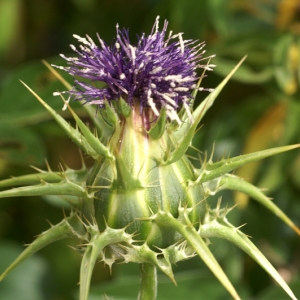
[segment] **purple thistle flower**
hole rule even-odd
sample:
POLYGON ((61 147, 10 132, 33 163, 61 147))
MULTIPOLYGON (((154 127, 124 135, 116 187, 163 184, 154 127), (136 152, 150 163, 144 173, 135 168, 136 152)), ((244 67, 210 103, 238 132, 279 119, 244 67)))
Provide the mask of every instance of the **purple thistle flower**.
MULTIPOLYGON (((74 35, 82 44, 79 51, 71 44, 71 49, 78 53, 78 57, 67 57, 61 54, 70 66, 66 67, 56 66, 74 76, 90 79, 91 84, 75 79, 73 90, 55 94, 69 93, 75 100, 82 100, 89 104, 96 104, 102 107, 106 100, 110 102, 122 98, 131 106, 138 101, 142 113, 144 107, 150 107, 157 117, 161 109, 165 108, 169 118, 181 123, 176 111, 183 106, 190 116, 191 93, 196 87, 196 83, 199 78, 196 73, 197 68, 212 70, 213 64, 200 65, 200 61, 211 57, 203 58, 205 42, 195 45, 197 41, 182 39, 182 33, 173 35, 172 30, 165 40, 168 22, 165 21, 162 31, 158 31, 159 17, 157 17, 150 35, 145 37, 145 33, 140 37, 136 46, 130 44, 128 30, 124 29, 120 30, 116 25, 117 37, 113 45, 109 46, 97 35, 100 47, 88 36, 84 38, 74 35), (102 88, 96 87, 92 83, 98 81, 103 82, 107 85, 102 88)), ((208 89, 198 88, 198 90, 212 90, 208 89)))

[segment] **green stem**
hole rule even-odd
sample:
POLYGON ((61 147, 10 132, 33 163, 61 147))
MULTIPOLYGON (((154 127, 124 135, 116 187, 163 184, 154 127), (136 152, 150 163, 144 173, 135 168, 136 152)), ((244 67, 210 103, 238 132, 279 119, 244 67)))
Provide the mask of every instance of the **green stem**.
POLYGON ((140 265, 140 274, 141 278, 139 296, 138 295, 138 300, 155 300, 157 295, 157 280, 156 267, 153 265, 149 263, 143 263, 141 264, 140 265))

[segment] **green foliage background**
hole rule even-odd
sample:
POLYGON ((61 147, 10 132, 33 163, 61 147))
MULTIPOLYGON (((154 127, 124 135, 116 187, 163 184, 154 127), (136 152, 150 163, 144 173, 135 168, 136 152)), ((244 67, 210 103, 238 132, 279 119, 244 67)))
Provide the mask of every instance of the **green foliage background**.
MULTIPOLYGON (((64 89, 42 63, 41 59, 58 64, 63 63, 57 53, 70 53, 69 44, 76 43, 71 34, 96 36, 96 31, 108 44, 115 35, 115 24, 128 28, 133 41, 143 32, 149 33, 157 15, 169 21, 169 29, 175 32, 184 32, 186 39, 206 40, 208 55, 217 54, 213 61, 217 66, 202 83, 206 87, 215 87, 240 59, 247 53, 247 60, 224 90, 215 105, 207 115, 193 145, 204 152, 211 153, 213 142, 215 146, 214 154, 217 158, 300 142, 300 6, 298 0, 146 0, 142 1, 134 0, 0 0, 0 179, 32 172, 28 165, 47 169, 45 158, 53 170, 58 170, 59 163, 63 162, 73 168, 80 168, 81 162, 78 151, 41 106, 20 83, 19 78, 33 89, 48 103, 62 113, 72 122, 72 118, 66 113, 61 111, 62 101, 52 95, 53 91, 64 89)), ((63 241, 50 246, 26 262, 0 283, 0 300, 42 300, 77 299, 77 288, 80 254, 69 248, 73 244, 63 241)), ((294 232, 267 211, 240 194, 222 193, 222 204, 232 205, 237 202, 238 206, 231 214, 231 222, 236 225, 247 223, 243 230, 252 237, 255 243, 288 281, 296 295, 300 296, 300 239, 294 232)), ((44 198, 4 198, 0 203, 0 273, 22 250, 21 244, 31 243, 34 236, 47 229, 50 223, 57 223, 69 208, 54 197, 44 198)), ((268 194, 300 227, 300 154, 298 150, 241 168, 237 173, 262 188, 268 188, 268 194)), ((230 244, 218 240, 210 246, 244 299, 287 299, 287 297, 253 261, 230 244)), ((201 262, 196 258, 176 266, 177 288, 161 274, 157 299, 229 299, 227 293, 201 262)), ((96 267, 93 279, 94 284, 90 299, 100 299, 103 293, 114 296, 114 299, 132 299, 136 297, 139 283, 137 265, 116 265, 112 274, 100 263, 96 267)), ((72 103, 81 117, 88 119, 78 103, 72 103)), ((205 96, 198 93, 197 101, 201 101, 205 96)), ((72 77, 66 77, 71 83, 72 77)))

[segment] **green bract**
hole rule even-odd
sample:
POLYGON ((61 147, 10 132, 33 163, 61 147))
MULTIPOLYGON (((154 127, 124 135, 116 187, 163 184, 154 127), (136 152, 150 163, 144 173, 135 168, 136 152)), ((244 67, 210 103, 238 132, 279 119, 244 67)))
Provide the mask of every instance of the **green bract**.
POLYGON ((195 169, 185 154, 191 144, 197 128, 202 118, 239 65, 238 65, 204 101, 190 114, 184 109, 178 114, 182 121, 181 125, 166 118, 166 111, 162 109, 158 118, 151 109, 145 108, 141 113, 139 105, 130 106, 123 100, 107 103, 101 113, 95 114, 93 107, 84 105, 94 122, 95 128, 92 132, 68 106, 77 124, 77 128, 73 128, 57 113, 27 86, 24 84, 42 104, 77 145, 83 151, 94 159, 94 166, 90 169, 73 170, 67 169, 61 172, 42 171, 38 173, 0 181, 0 187, 22 186, 0 192, 0 198, 19 196, 54 195, 77 196, 70 198, 70 204, 75 208, 65 219, 42 234, 1 274, 1 280, 13 269, 24 260, 45 246, 59 239, 72 238, 77 241, 81 251, 84 251, 80 274, 80 300, 87 300, 93 267, 97 260, 101 260, 110 266, 117 261, 132 262, 141 264, 141 281, 139 299, 156 299, 156 268, 160 269, 175 282, 172 270, 172 264, 198 255, 235 299, 240 299, 234 288, 210 251, 208 245, 208 238, 215 237, 225 239, 237 245, 249 255, 274 278, 292 299, 297 299, 288 286, 264 256, 240 230, 229 223, 226 216, 230 209, 221 207, 220 202, 216 208, 209 208, 210 196, 222 189, 228 189, 244 192, 276 214, 299 234, 299 230, 285 214, 258 189, 230 172, 247 163, 299 147, 296 145, 276 148, 214 162, 205 158, 200 169, 195 169))

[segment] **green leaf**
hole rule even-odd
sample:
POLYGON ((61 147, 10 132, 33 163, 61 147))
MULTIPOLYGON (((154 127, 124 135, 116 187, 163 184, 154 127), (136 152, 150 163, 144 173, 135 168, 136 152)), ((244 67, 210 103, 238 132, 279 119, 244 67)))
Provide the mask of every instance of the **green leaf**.
POLYGON ((115 102, 117 103, 120 110, 120 113, 127 118, 128 116, 129 118, 132 109, 131 108, 129 104, 127 104, 127 102, 122 98, 120 98, 119 101, 115 102))
POLYGON ((245 164, 252 162, 274 155, 287 151, 295 149, 300 147, 300 143, 295 145, 285 146, 273 148, 248 154, 237 156, 232 158, 224 159, 218 162, 214 163, 210 161, 204 163, 202 168, 195 171, 198 176, 197 182, 203 183, 221 176, 227 173, 240 167, 245 164))
POLYGON ((100 141, 90 130, 81 120, 71 108, 69 105, 68 108, 70 111, 81 131, 86 140, 94 151, 99 155, 100 160, 103 156, 109 159, 114 160, 114 156, 110 153, 109 149, 103 145, 100 141))
MULTIPOLYGON (((27 260, 21 265, 7 278, 1 282, 0 287, 0 294, 1 299, 6 300, 37 300, 44 299, 45 295, 45 290, 43 290, 43 282, 45 277, 49 276, 49 267, 45 260, 40 256, 31 257, 27 260)), ((12 260, 20 254, 24 248, 2 240, 0 242, 0 257, 5 259, 0 259, 0 269, 1 271, 7 267, 7 262, 14 261, 12 260)))
MULTIPOLYGON (((254 71, 249 67, 245 65, 242 65, 232 77, 235 80, 240 82, 249 83, 263 83, 269 81, 273 76, 273 74, 274 70, 272 66, 266 67, 261 71, 254 71)), ((218 57, 214 58, 214 63, 217 65, 216 72, 222 76, 226 76, 231 69, 232 69, 233 61, 217 56, 218 57)))
MULTIPOLYGON (((89 198, 88 193, 87 195, 87 190, 80 185, 74 183, 69 181, 54 183, 50 183, 42 182, 40 185, 21 187, 12 189, 0 192, 0 198, 12 197, 21 196, 21 197, 26 196, 33 196, 60 195, 75 196, 85 198, 89 198)), ((77 199, 75 202, 70 204, 78 205, 80 201, 77 199)))
POLYGON ((77 215, 73 215, 66 219, 54 226, 53 226, 48 230, 44 232, 40 235, 29 245, 27 247, 17 258, 0 276, 0 281, 2 281, 7 275, 10 272, 25 260, 41 249, 50 244, 58 240, 70 237, 78 237, 74 233, 76 232, 72 228, 69 222, 79 222, 77 215))
POLYGON ((95 159, 98 159, 99 156, 91 146, 90 146, 85 137, 84 137, 66 121, 54 110, 46 103, 30 88, 23 82, 21 81, 23 84, 37 99, 46 109, 53 117, 56 121, 62 128, 70 137, 78 147, 84 151, 89 155, 95 159))
POLYGON ((62 176, 57 173, 51 173, 46 172, 44 173, 39 173, 20 176, 7 179, 0 181, 0 188, 15 186, 33 185, 42 183, 41 182, 41 181, 45 181, 48 183, 57 183, 63 180, 62 176))
POLYGON ((16 186, 20 186, 40 184, 41 182, 54 183, 58 183, 63 181, 66 176, 69 181, 81 183, 86 177, 88 172, 86 168, 81 168, 83 169, 77 170, 68 169, 60 172, 44 171, 37 169, 39 173, 25 175, 17 177, 14 177, 0 181, 0 188, 16 186))
POLYGON ((94 233, 91 226, 91 239, 86 248, 82 259, 80 271, 80 300, 87 300, 88 298, 91 278, 94 267, 96 261, 99 257, 100 253, 107 245, 111 244, 124 242, 128 240, 128 237, 122 229, 114 229, 108 228, 103 232, 99 234, 97 229, 94 233))
POLYGON ((173 133, 175 138, 177 139, 178 145, 175 144, 175 150, 171 154, 166 157, 162 163, 162 165, 167 165, 175 162, 181 158, 186 152, 191 143, 192 140, 195 134, 196 128, 208 109, 211 107, 214 101, 219 94, 230 78, 235 72, 246 58, 245 56, 236 66, 218 86, 214 91, 210 93, 208 97, 196 108, 192 115, 194 121, 193 124, 190 124, 190 120, 187 119, 179 129, 173 133))
POLYGON ((248 239, 246 235, 236 228, 227 222, 221 221, 222 225, 214 218, 212 222, 208 222, 200 227, 200 235, 204 238, 211 238, 215 237, 225 239, 233 243, 239 247, 255 260, 276 282, 280 285, 293 300, 297 300, 297 299, 289 287, 276 270, 266 258, 254 244, 248 239))
POLYGON ((164 159, 161 163, 163 165, 168 165, 173 163, 179 160, 186 152, 195 134, 195 132, 200 120, 195 120, 195 122, 188 128, 187 132, 182 140, 177 146, 175 143, 175 150, 170 153, 171 154, 167 153, 165 158, 164 159))
POLYGON ((215 100, 225 86, 229 80, 240 67, 246 58, 248 56, 244 56, 241 60, 231 71, 223 80, 214 90, 214 91, 209 94, 201 103, 192 114, 194 119, 199 119, 199 123, 207 111, 213 104, 215 100))
POLYGON ((166 115, 166 111, 165 109, 161 109, 158 119, 154 123, 151 127, 148 133, 153 139, 160 139, 165 131, 166 119, 167 121, 166 115))
MULTIPOLYGON (((89 105, 87 102, 86 104, 81 106, 86 110, 86 111, 90 117, 97 129, 98 135, 99 133, 99 138, 102 143, 107 144, 108 141, 114 130, 113 126, 109 125, 105 120, 100 112, 97 116, 97 110, 95 109, 95 105, 89 105)), ((57 70, 52 67, 47 61, 43 61, 44 64, 54 76, 56 78, 65 86, 67 90, 69 90, 73 87, 57 72, 57 70)))
POLYGON ((194 250, 227 290, 231 294, 234 299, 240 299, 240 298, 231 283, 222 269, 209 249, 202 237, 200 237, 196 230, 187 217, 184 219, 185 225, 180 221, 176 219, 170 214, 162 212, 158 212, 155 216, 154 221, 158 224, 162 226, 166 226, 171 227, 179 232, 187 241, 194 250))
POLYGON ((93 122, 97 130, 99 140, 104 144, 108 144, 108 142, 114 131, 114 127, 109 124, 108 123, 102 115, 103 112, 98 111, 95 109, 95 105, 84 104, 83 107, 86 111, 93 122))
MULTIPOLYGON (((224 87, 232 76, 240 66, 246 58, 246 56, 242 58, 242 59, 232 70, 226 77, 214 90, 214 91, 209 94, 194 111, 192 115, 193 120, 195 120, 194 122, 198 125, 201 120, 204 116, 207 111, 213 104, 215 100, 224 87)), ((173 133, 177 141, 181 141, 183 136, 184 138, 187 134, 185 133, 190 131, 191 125, 189 120, 187 116, 186 118, 181 126, 178 130, 173 133)))
POLYGON ((221 177, 218 181, 217 190, 229 189, 234 191, 238 191, 246 194, 253 199, 257 201, 271 211, 296 232, 300 235, 300 230, 279 207, 277 207, 275 203, 271 201, 271 199, 266 196, 261 190, 252 184, 236 176, 228 174, 221 177))
POLYGON ((117 176, 114 180, 113 182, 112 189, 116 189, 117 190, 121 189, 125 191, 127 191, 139 189, 143 188, 143 186, 141 182, 138 178, 134 177, 132 173, 129 170, 122 157, 123 156, 118 156, 115 161, 115 164, 117 172, 117 176))

